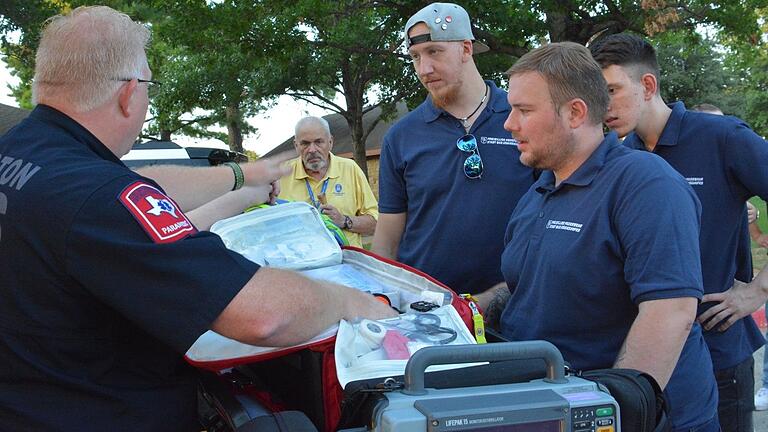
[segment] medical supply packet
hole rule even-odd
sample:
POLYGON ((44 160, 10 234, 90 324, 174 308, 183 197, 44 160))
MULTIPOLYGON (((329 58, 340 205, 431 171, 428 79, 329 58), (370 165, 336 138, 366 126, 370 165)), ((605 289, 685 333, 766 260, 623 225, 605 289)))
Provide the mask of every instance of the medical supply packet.
MULTIPOLYGON (((335 347, 335 357, 337 377, 343 389, 350 382, 374 378, 404 375, 406 364, 411 355, 420 349, 429 346, 475 344, 477 343, 452 305, 447 305, 428 312, 410 312, 391 319, 381 320, 363 320, 355 322, 341 321, 335 347)), ((431 366, 428 371, 444 370, 478 365, 482 363, 431 366)))

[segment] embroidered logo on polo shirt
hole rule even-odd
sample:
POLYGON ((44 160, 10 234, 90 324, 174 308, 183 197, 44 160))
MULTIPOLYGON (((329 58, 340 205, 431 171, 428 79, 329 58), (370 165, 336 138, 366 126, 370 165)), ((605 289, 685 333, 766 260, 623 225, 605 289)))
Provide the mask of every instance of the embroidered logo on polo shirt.
POLYGON ((519 142, 515 139, 510 137, 489 137, 483 136, 479 138, 481 144, 492 145, 506 145, 517 146, 519 142))
POLYGON ((196 229, 185 215, 180 211, 175 203, 158 189, 142 181, 137 181, 125 188, 119 195, 119 200, 139 223, 152 240, 156 243, 170 243, 181 239, 190 234, 197 233, 196 229))
POLYGON ((692 186, 703 186, 704 184, 704 178, 702 177, 686 177, 686 181, 692 186))
POLYGON ((340 183, 336 183, 334 189, 336 194, 341 194, 342 190, 342 185, 340 183))
POLYGON ((573 232, 580 233, 583 224, 573 222, 554 220, 548 220, 547 222, 546 229, 564 230, 573 232))

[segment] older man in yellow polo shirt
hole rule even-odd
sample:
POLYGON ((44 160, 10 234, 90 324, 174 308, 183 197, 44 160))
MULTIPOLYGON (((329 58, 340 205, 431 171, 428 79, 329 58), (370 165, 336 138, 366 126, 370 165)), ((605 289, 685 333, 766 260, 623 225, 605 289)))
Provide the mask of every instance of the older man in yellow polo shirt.
POLYGON ((334 156, 331 152, 333 141, 327 120, 317 117, 304 117, 295 125, 294 145, 299 157, 288 162, 293 171, 281 179, 281 198, 297 201, 304 201, 312 204, 344 231, 350 245, 362 247, 362 235, 370 235, 374 232, 378 216, 378 205, 366 177, 353 160, 334 156))

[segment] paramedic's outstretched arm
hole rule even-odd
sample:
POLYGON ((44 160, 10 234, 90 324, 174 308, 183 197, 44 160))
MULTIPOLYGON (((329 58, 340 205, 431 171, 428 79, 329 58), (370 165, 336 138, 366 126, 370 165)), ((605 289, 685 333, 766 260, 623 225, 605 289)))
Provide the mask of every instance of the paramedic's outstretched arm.
MULTIPOLYGON (((191 167, 168 165, 158 165, 135 169, 136 172, 157 182, 165 191, 167 195, 174 199, 183 211, 189 211, 196 208, 221 196, 232 190, 235 180, 233 171, 231 167, 222 165, 213 167, 191 167)), ((242 169, 246 186, 262 186, 272 183, 291 171, 282 163, 295 156, 295 152, 279 154, 272 158, 262 159, 252 162, 239 164, 242 169)))
POLYGON ((506 283, 502 282, 497 284, 485 291, 475 296, 478 301, 478 305, 482 311, 485 324, 491 328, 496 330, 500 330, 500 321, 501 315, 511 295, 506 283))
POLYGON ((690 332, 695 319, 698 300, 692 297, 666 299, 645 301, 639 304, 639 312, 633 323, 614 364, 614 368, 632 368, 648 373, 655 378, 662 389, 666 386, 676 365, 686 340, 690 332))
POLYGON ((335 284, 315 282, 294 272, 271 268, 261 267, 212 324, 212 329, 218 333, 245 343, 262 346, 290 346, 309 340, 342 319, 351 320, 357 318, 379 319, 393 317, 398 315, 392 308, 377 300, 371 295, 358 290, 335 284))
POLYGON ((375 231, 371 250, 375 253, 393 260, 397 259, 398 248, 405 228, 407 213, 380 213, 375 231))
POLYGON ((252 205, 265 203, 270 200, 271 185, 263 186, 247 186, 235 191, 229 192, 197 208, 186 213, 188 217, 198 230, 209 230, 212 224, 219 220, 242 213, 244 209, 252 205))

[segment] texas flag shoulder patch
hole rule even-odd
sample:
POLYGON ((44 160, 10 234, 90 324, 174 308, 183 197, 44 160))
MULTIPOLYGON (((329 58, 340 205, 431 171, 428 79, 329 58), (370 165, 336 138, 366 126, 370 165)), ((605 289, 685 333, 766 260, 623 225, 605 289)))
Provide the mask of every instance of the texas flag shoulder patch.
POLYGON ((181 239, 198 231, 173 201, 157 188, 142 181, 136 181, 124 189, 119 196, 119 200, 139 223, 155 243, 170 243, 181 239))

